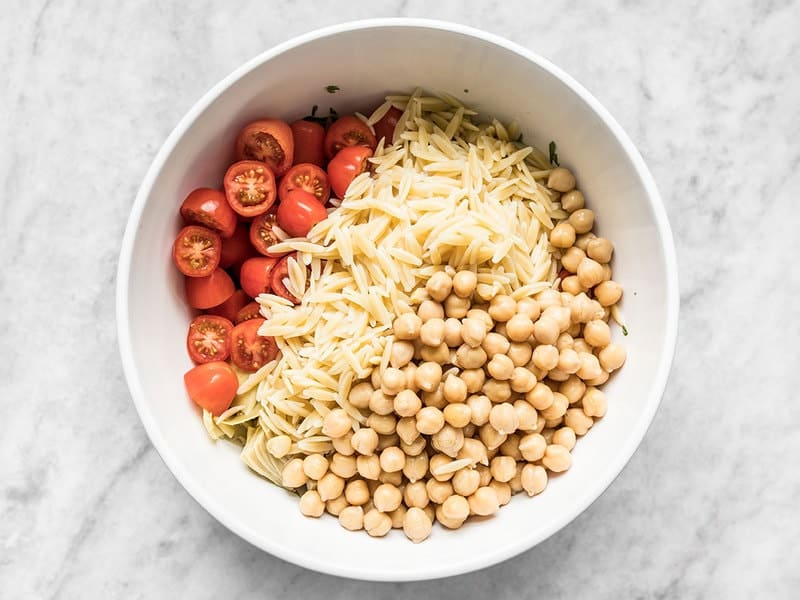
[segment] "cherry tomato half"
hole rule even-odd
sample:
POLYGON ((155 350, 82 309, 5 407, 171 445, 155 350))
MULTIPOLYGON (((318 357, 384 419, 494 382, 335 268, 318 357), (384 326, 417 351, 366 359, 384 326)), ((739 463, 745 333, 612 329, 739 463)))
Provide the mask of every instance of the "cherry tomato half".
POLYGON ((321 204, 325 205, 330 196, 330 188, 327 175, 324 170, 314 164, 306 163, 298 164, 291 168, 281 180, 278 190, 278 196, 281 201, 285 199, 288 192, 299 189, 312 194, 321 204))
POLYGON ((231 207, 235 212, 244 217, 254 217, 267 211, 275 201, 276 195, 275 177, 270 167, 265 163, 254 161, 239 161, 230 166, 224 177, 224 185, 226 198, 231 207))
POLYGON ((235 287, 232 279, 224 270, 217 268, 208 277, 187 277, 185 280, 185 289, 188 303, 191 307, 205 310, 220 305, 231 297, 235 291, 235 287))
POLYGON ((301 301, 290 293, 283 280, 289 276, 288 265, 288 259, 291 257, 297 258, 295 253, 283 257, 273 268, 271 274, 271 279, 270 284, 272 293, 292 302, 296 304, 301 301))
POLYGON ((237 221, 236 214, 226 200, 225 195, 222 191, 209 188, 198 188, 190 193, 183 202, 180 208, 180 214, 186 223, 200 225, 213 230, 220 234, 224 239, 233 235, 237 221))
POLYGON ((189 326, 187 338, 187 348, 190 358, 197 364, 228 359, 230 352, 230 334, 233 328, 232 322, 224 317, 210 315, 201 315, 192 320, 189 326))
POLYGON ((231 334, 231 359, 236 366, 245 371, 254 372, 275 358, 278 353, 278 347, 273 338, 258 335, 259 328, 266 321, 262 317, 245 321, 235 326, 231 334))
POLYGON ((249 236, 250 241, 254 249, 259 253, 266 256, 275 256, 279 257, 285 254, 273 254, 268 250, 272 245, 276 244, 280 241, 274 231, 274 227, 276 224, 277 215, 270 211, 255 218, 250 225, 249 236))
POLYGON ((334 194, 339 198, 343 198, 348 187, 355 177, 367 170, 367 159, 371 157, 373 152, 371 148, 360 146, 352 146, 343 149, 331 160, 328 166, 328 174, 334 194))
POLYGON ((247 320, 264 318, 263 317, 260 312, 260 304, 254 301, 249 303, 239 310, 234 321, 237 325, 247 320))
POLYGON ((266 119, 253 122, 244 127, 237 138, 235 150, 238 160, 259 161, 267 164, 277 177, 282 175, 292 166, 294 151, 294 140, 292 130, 288 124, 282 121, 274 119, 266 119))
POLYGON ((294 164, 311 163, 323 168, 326 164, 324 149, 325 128, 320 124, 315 122, 302 119, 294 122, 290 125, 294 139, 294 164))
POLYGON ((188 371, 184 376, 185 387, 190 398, 199 406, 218 416, 228 409, 236 395, 239 383, 236 374, 230 365, 222 361, 214 361, 201 364, 188 371))
POLYGON ((238 312, 252 300, 243 289, 237 289, 230 298, 219 305, 211 308, 206 311, 208 314, 222 317, 232 322, 235 322, 238 312))
POLYGON ((344 147, 355 146, 367 146, 374 150, 377 144, 375 136, 367 125, 359 118, 353 115, 348 115, 340 118, 331 125, 327 131, 324 143, 326 156, 330 159, 344 147))
POLYGON ((327 212, 325 208, 313 195, 298 189, 288 192, 284 200, 278 205, 277 220, 279 227, 293 237, 305 237, 315 224, 327 218, 327 212))
POLYGON ((229 238, 223 240, 219 266, 223 268, 233 267, 236 269, 248 258, 257 254, 250 241, 248 225, 240 223, 236 228, 233 235, 229 238))
POLYGON ((267 257, 257 256, 246 260, 242 265, 240 272, 240 282, 244 290, 250 297, 254 298, 263 293, 267 293, 271 291, 271 272, 280 259, 276 257, 267 257))
POLYGON ((221 245, 221 238, 217 233, 207 228, 195 225, 190 225, 181 229, 173 245, 173 259, 178 269, 186 276, 192 278, 206 277, 216 269, 220 261, 221 245))
POLYGON ((384 145, 387 146, 391 145, 394 131, 397 123, 404 112, 392 106, 385 115, 374 125, 375 135, 376 139, 379 140, 384 137, 385 139, 384 145))

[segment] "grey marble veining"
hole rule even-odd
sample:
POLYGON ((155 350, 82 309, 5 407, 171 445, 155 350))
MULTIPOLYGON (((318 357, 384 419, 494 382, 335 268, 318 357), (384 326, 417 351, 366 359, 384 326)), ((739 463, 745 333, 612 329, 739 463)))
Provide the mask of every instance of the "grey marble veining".
POLYGON ((3 423, 0 449, 0 598, 186 597, 369 598, 797 598, 800 581, 800 463, 798 337, 800 186, 800 4, 791 1, 542 3, 516 1, 475 3, 410 1, 357 3, 301 2, 179 2, 96 3, 92 9, 72 0, 4 1, 0 29, 0 400, 3 423), (179 118, 203 92, 243 61, 290 36, 330 23, 373 16, 428 16, 475 25, 506 36, 550 58, 587 86, 633 136, 659 184, 676 237, 681 281, 682 314, 676 360, 664 402, 640 450, 610 489, 573 523, 531 551, 484 571, 446 580, 415 584, 370 584, 319 575, 282 562, 246 544, 217 523, 176 482, 150 446, 123 381, 115 340, 114 277, 121 236, 136 189, 157 149, 179 118))

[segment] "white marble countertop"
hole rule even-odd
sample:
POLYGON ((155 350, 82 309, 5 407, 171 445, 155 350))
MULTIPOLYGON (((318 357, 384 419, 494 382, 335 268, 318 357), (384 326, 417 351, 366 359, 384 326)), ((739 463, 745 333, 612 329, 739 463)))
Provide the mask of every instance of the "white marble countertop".
POLYGON ((797 597, 800 580, 800 471, 800 415, 797 337, 800 333, 800 273, 793 260, 800 252, 800 144, 800 6, 790 1, 676 3, 615 1, 597 4, 511 1, 485 3, 465 11, 459 2, 194 2, 96 3, 92 10, 61 0, 10 1, 0 21, 0 183, 0 400, 3 410, 0 449, 0 593, 3 598, 243 598, 251 596, 285 598, 672 598, 797 597), (114 279, 121 236, 135 192, 153 156, 175 123, 201 94, 240 63, 288 37, 325 24, 371 16, 425 16, 462 22, 502 34, 548 57, 580 80, 608 107, 639 146, 660 187, 675 234, 681 278, 681 327, 676 359, 664 402, 641 448, 615 483, 578 519, 538 547, 500 565, 459 578, 416 584, 376 584, 343 580, 306 571, 258 551, 223 528, 180 487, 151 446, 138 419, 124 382, 115 339, 114 279))

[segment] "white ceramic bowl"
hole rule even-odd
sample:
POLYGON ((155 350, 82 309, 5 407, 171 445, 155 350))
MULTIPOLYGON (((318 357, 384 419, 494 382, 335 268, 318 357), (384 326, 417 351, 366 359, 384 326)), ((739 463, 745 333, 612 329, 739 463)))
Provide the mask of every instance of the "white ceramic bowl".
POLYGON ((600 103, 568 75, 536 54, 499 37, 455 24, 409 19, 390 19, 343 24, 306 34, 275 47, 240 67, 202 97, 177 126, 158 153, 135 200, 123 242, 117 281, 118 334, 124 369, 137 410, 155 447, 182 485, 209 512, 231 530, 261 549, 299 565, 340 576, 377 580, 415 580, 453 575, 489 566, 532 547, 571 521, 601 494, 622 469, 643 438, 662 396, 673 354, 677 328, 678 294, 674 249, 668 222, 652 177, 631 141, 600 103), (566 474, 552 479, 545 492, 538 497, 517 496, 495 516, 451 532, 437 527, 429 540, 415 546, 396 530, 383 540, 343 530, 334 518, 308 519, 299 514, 297 498, 257 477, 244 466, 232 444, 211 442, 183 388, 182 375, 191 365, 185 351, 185 333, 190 314, 183 300, 181 277, 171 264, 170 247, 179 226, 177 207, 188 192, 197 186, 219 186, 239 128, 262 115, 292 120, 306 114, 314 103, 325 112, 331 105, 341 113, 376 106, 386 93, 409 90, 416 86, 449 91, 486 114, 521 122, 525 140, 543 148, 556 139, 561 162, 573 170, 598 218, 598 231, 615 242, 614 277, 626 286, 623 308, 629 330, 627 363, 605 388, 610 399, 608 415, 575 447, 573 466, 566 474), (329 83, 342 88, 333 96, 324 91, 329 83))

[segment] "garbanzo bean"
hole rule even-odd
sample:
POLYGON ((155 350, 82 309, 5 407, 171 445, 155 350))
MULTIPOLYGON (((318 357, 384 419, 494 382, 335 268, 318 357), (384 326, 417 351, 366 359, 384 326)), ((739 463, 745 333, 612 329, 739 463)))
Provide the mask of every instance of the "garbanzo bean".
POLYGON ((519 425, 519 419, 513 405, 507 402, 503 402, 492 407, 489 418, 489 422, 494 429, 501 434, 509 434, 515 432, 519 425))
POLYGON ((586 380, 585 383, 591 386, 598 386, 602 385, 608 381, 610 374, 604 370, 601 375, 595 378, 586 380))
POLYGON ((532 349, 530 343, 526 342, 515 342, 510 345, 506 354, 511 360, 515 367, 523 367, 530 361, 532 354, 532 349))
POLYGON ((539 433, 531 433, 521 437, 519 444, 519 450, 525 460, 531 462, 540 460, 544 454, 547 444, 547 442, 544 437, 539 433))
POLYGON ((381 390, 386 394, 392 396, 405 389, 406 379, 405 374, 400 369, 392 367, 386 368, 381 377, 381 390))
POLYGON ((574 350, 578 353, 592 353, 592 347, 581 337, 579 338, 575 338, 573 346, 574 350))
POLYGON ((435 362, 428 361, 418 365, 415 377, 417 385, 422 391, 430 392, 436 389, 441 381, 442 375, 442 370, 441 365, 435 362))
POLYGON ((363 522, 364 528, 369 535, 375 537, 383 537, 388 533, 392 525, 391 517, 373 508, 364 515, 363 522))
POLYGON ((427 406, 423 408, 416 414, 417 428, 420 433, 427 435, 432 435, 438 432, 445 424, 443 412, 437 408, 431 406, 427 406))
POLYGON ((576 273, 581 260, 586 257, 585 252, 579 248, 572 246, 566 250, 561 259, 562 267, 571 273, 576 273))
POLYGON ((585 414, 582 408, 569 408, 564 416, 564 423, 574 431, 576 435, 581 436, 585 435, 594 423, 593 419, 585 414))
POLYGON ((357 470, 359 475, 365 479, 370 480, 377 480, 381 472, 380 460, 378 456, 374 454, 370 455, 361 455, 356 458, 357 470))
POLYGON ((482 387, 485 381, 485 372, 481 369, 466 369, 461 372, 460 378, 466 383, 468 393, 472 394, 479 391, 482 387))
POLYGON ((453 293, 462 298, 469 298, 473 293, 477 285, 477 274, 471 271, 460 271, 453 277, 452 284, 453 293))
POLYGON ((312 454, 307 456, 303 460, 303 471, 308 478, 314 480, 318 480, 322 478, 328 470, 329 462, 325 457, 320 454, 312 454))
POLYGON ((355 452, 352 446, 352 439, 353 431, 348 431, 344 436, 337 438, 333 438, 331 442, 335 451, 344 456, 351 456, 355 452))
POLYGON ((576 239, 575 246, 585 252, 588 246, 589 241, 598 237, 590 231, 587 233, 579 235, 576 239))
POLYGON ((542 460, 544 466, 554 472, 563 472, 570 468, 572 461, 572 457, 567 449, 557 444, 548 445, 542 460))
POLYGON ((564 416, 545 421, 545 428, 549 433, 547 439, 549 444, 552 442, 552 435, 556 428, 562 425, 564 421, 564 416))
POLYGON ((602 267, 599 263, 588 257, 581 260, 578 267, 577 275, 579 283, 585 288, 590 288, 602 282, 604 274, 602 267))
POLYGON ((561 418, 565 413, 569 405, 569 401, 566 396, 558 392, 553 392, 553 403, 547 408, 539 412, 547 421, 561 418))
POLYGON ((307 478, 303 468, 303 459, 295 458, 288 461, 285 465, 282 472, 282 485, 287 488, 297 488, 306 484, 307 478))
POLYGON ((459 319, 451 318, 447 318, 445 322, 444 341, 448 346, 452 348, 460 346, 462 342, 462 325, 459 319))
POLYGON ((530 370, 524 367, 514 367, 510 381, 511 388, 514 392, 521 393, 526 393, 533 389, 537 382, 536 378, 530 370))
POLYGON ((440 430, 431 436, 431 443, 432 447, 452 458, 456 457, 464 442, 464 437, 462 429, 454 427, 446 423, 440 430))
POLYGON ((482 516, 486 516, 494 514, 499 508, 499 502, 495 491, 487 485, 479 488, 471 495, 467 498, 471 513, 482 516))
POLYGON ((345 509, 349 505, 343 493, 343 495, 340 496, 331 500, 329 500, 325 503, 326 511, 330 514, 336 516, 340 515, 341 511, 345 509))
POLYGON ((590 353, 586 352, 578 352, 581 361, 581 365, 579 369, 575 374, 582 379, 587 380, 599 377, 603 370, 599 362, 597 357, 590 353))
POLYGON ((504 354, 509 350, 510 346, 509 340, 500 334, 495 332, 489 332, 485 337, 480 347, 484 350, 486 356, 490 359, 499 354, 504 354))
POLYGON ((454 530, 460 528, 463 524, 465 520, 459 520, 451 519, 444 515, 442 511, 442 505, 437 505, 435 509, 435 517, 436 521, 440 523, 444 527, 454 530))
POLYGON ((412 359, 415 351, 414 346, 410 341, 393 341, 390 353, 390 361, 391 366, 399 369, 405 367, 412 359))
POLYGON ((480 439, 472 438, 465 438, 464 445, 457 456, 457 459, 463 459, 467 458, 477 464, 489 465, 487 449, 480 439))
POLYGON ((337 408, 332 410, 324 417, 322 430, 323 434, 333 438, 341 437, 351 430, 352 424, 351 418, 343 409, 337 408))
POLYGON ((509 319, 506 324, 506 332, 509 340, 516 342, 524 342, 528 340, 532 334, 534 329, 534 323, 528 316, 520 314, 516 314, 509 319))
POLYGON ((400 446, 403 451, 407 457, 417 456, 424 451, 427 446, 427 440, 421 436, 409 444, 401 441, 400 446))
POLYGON ((453 475, 451 482, 455 493, 463 496, 468 496, 475 492, 480 484, 480 476, 478 472, 471 468, 462 468, 453 475))
POLYGON ((461 319, 465 317, 471 305, 470 300, 466 298, 462 298, 452 293, 445 301, 444 305, 446 317, 461 319))
POLYGON ((555 345, 561 351, 568 348, 572 348, 574 343, 574 339, 569 333, 565 332, 559 335, 555 345))
POLYGON ((590 321, 584 325, 583 336, 586 342, 592 346, 601 348, 607 346, 611 340, 610 329, 607 323, 602 320, 597 319, 590 321))
POLYGON ((566 426, 558 429, 554 432, 552 440, 554 444, 560 445, 571 451, 574 447, 576 443, 576 434, 570 427, 566 426))
POLYGON ((492 423, 487 423, 480 428, 479 433, 480 439, 489 451, 499 447, 507 438, 507 434, 501 433, 490 424, 492 423))
POLYGON ((407 477, 410 482, 414 482, 423 479, 427 473, 429 464, 429 460, 427 454, 423 452, 416 456, 407 456, 405 462, 403 469, 403 474, 407 477))
POLYGON ((533 351, 531 360, 537 368, 547 371, 553 369, 557 366, 559 359, 559 354, 558 350, 555 346, 547 344, 539 344, 533 351))
POLYGON ((593 228, 594 222, 594 213, 589 209, 584 208, 575 211, 569 216, 568 221, 573 227, 578 234, 584 234, 589 232, 593 228))
POLYGON ((382 388, 383 384, 382 384, 381 388, 374 390, 370 398, 369 405, 369 409, 373 414, 382 415, 388 415, 393 411, 394 397, 384 392, 382 388))
POLYGON ((489 419, 489 415, 492 407, 492 402, 487 396, 475 394, 468 397, 466 403, 471 412, 471 423, 477 426, 481 426, 487 423, 489 419))
POLYGON ((380 435, 388 435, 395 432, 397 418, 391 414, 386 415, 370 414, 367 420, 367 426, 371 428, 380 435))
POLYGON ((468 312, 466 318, 478 320, 483 323, 487 332, 491 330, 494 326, 494 322, 488 312, 488 305, 478 305, 472 307, 468 312))
POLYGON ((539 465, 527 464, 522 468, 521 477, 521 482, 523 488, 529 496, 533 496, 542 492, 546 488, 547 482, 547 474, 545 468, 539 465))
POLYGON ((435 390, 428 392, 422 392, 422 401, 424 406, 430 406, 442 409, 447 405, 447 401, 444 399, 443 390, 443 385, 440 383, 435 390))
POLYGON ((471 409, 466 403, 458 403, 456 404, 450 404, 444 408, 443 412, 446 423, 456 428, 462 428, 469 424, 471 417, 471 409))
POLYGON ((582 403, 583 411, 587 416, 600 418, 605 415, 607 408, 607 401, 605 393, 595 387, 588 387, 582 398, 582 403))
POLYGON ((574 338, 580 335, 581 331, 581 323, 577 322, 573 322, 569 329, 565 332, 569 335, 574 338))
POLYGON ((406 389, 398 393, 394 398, 393 407, 396 414, 402 417, 413 417, 422 408, 422 403, 418 395, 412 391, 406 389))
POLYGON ((514 475, 516 471, 516 462, 511 456, 497 456, 491 460, 490 469, 492 476, 495 480, 504 483, 509 481, 514 475))
POLYGON ((484 322, 478 319, 469 317, 462 320, 461 331, 461 337, 466 344, 473 348, 480 347, 487 335, 487 330, 484 322))
POLYGON ((443 393, 445 400, 449 403, 460 403, 466 400, 468 392, 466 383, 461 378, 453 374, 449 374, 445 380, 443 386, 443 393))
MULTIPOLYGON (((488 486, 492 479, 490 470, 488 465, 480 464, 474 467, 479 474, 480 478, 480 487, 488 486)), ((492 455, 492 459, 496 454, 496 449, 492 455)))
POLYGON ((561 204, 563 209, 567 212, 571 213, 584 207, 585 203, 584 195, 578 189, 574 189, 561 196, 561 204))
POLYGON ((440 271, 433 274, 428 280, 425 287, 430 297, 439 302, 443 302, 450 294, 453 286, 453 281, 449 275, 443 271, 440 271))
POLYGON ((553 305, 544 310, 541 318, 552 318, 557 323, 559 330, 559 334, 566 331, 571 324, 571 311, 567 306, 553 305))
POLYGON ((378 435, 374 430, 369 427, 362 427, 352 435, 351 443, 356 452, 362 455, 368 456, 373 454, 378 444, 378 435))
POLYGON ((368 406, 370 397, 374 389, 370 382, 364 381, 357 384, 352 387, 348 396, 349 402, 355 407, 361 409, 366 409, 368 406))
POLYGON ((338 517, 340 525, 346 529, 352 531, 357 531, 363 528, 364 514, 362 506, 347 506, 340 511, 338 517))
POLYGON ((306 516, 313 517, 319 517, 325 512, 325 504, 321 499, 320 494, 315 490, 308 490, 301 496, 299 504, 301 513, 306 516))
POLYGON ((381 451, 379 460, 381 468, 384 472, 393 473, 401 471, 405 465, 406 455, 398 446, 390 446, 381 451))
POLYGON ((426 539, 430 536, 432 529, 432 521, 424 510, 420 508, 412 507, 405 513, 402 526, 405 534, 413 543, 419 543, 426 539))
POLYGON ((586 252, 589 257, 602 264, 607 264, 611 259, 614 248, 612 243, 608 239, 600 237, 590 240, 587 245, 586 252))
POLYGON ((571 318, 573 322, 586 323, 594 319, 602 317, 602 306, 596 301, 589 298, 586 294, 582 292, 576 296, 570 306, 571 318))
POLYGON ((415 507, 423 508, 428 505, 430 501, 427 490, 425 481, 420 480, 406 484, 403 493, 404 503, 410 508, 415 507))
POLYGON ((620 299, 622 295, 622 287, 616 281, 611 280, 601 282, 594 290, 595 298, 602 306, 610 306, 617 303, 620 299))
POLYGON ((507 483, 510 487, 512 494, 516 494, 524 490, 521 481, 521 477, 522 469, 526 463, 521 462, 517 462, 516 471, 514 477, 507 483))
POLYGON ((402 529, 404 520, 408 509, 405 505, 401 504, 400 506, 389 514, 392 520, 392 529, 402 529))
POLYGON ((330 500, 339 496, 344 492, 344 479, 332 472, 328 472, 318 481, 317 488, 321 499, 324 501, 330 500))
POLYGON ((563 167, 557 167, 552 169, 548 177, 547 186, 548 187, 559 192, 569 192, 575 188, 576 181, 574 176, 569 170, 563 167))
MULTIPOLYGON (((497 497, 499 506, 503 506, 510 502, 512 494, 511 486, 506 482, 502 482, 495 479, 489 483, 489 487, 494 490, 497 497)), ((516 467, 513 472, 516 473, 516 467)))
POLYGON ((608 264, 602 264, 603 272, 603 281, 608 281, 612 279, 613 272, 611 266, 608 264))
POLYGON ((439 364, 445 364, 449 362, 450 354, 450 349, 444 342, 438 346, 423 346, 420 350, 420 356, 422 360, 439 364))
POLYGON ((515 368, 513 363, 509 357, 503 354, 496 354, 489 362, 487 365, 487 370, 490 376, 497 380, 504 381, 510 379, 513 374, 515 368))
POLYGON ((575 374, 581 365, 581 362, 578 354, 573 348, 563 348, 560 353, 557 368, 567 374, 575 374))
POLYGON ((346 484, 344 491, 345 498, 350 505, 359 506, 366 504, 370 499, 370 493, 366 482, 362 479, 354 479, 346 484))
POLYGON ((520 399, 515 401, 513 404, 518 420, 518 430, 525 431, 533 431, 536 427, 538 420, 538 414, 535 408, 531 404, 524 400, 520 399))
POLYGON ((554 344, 561 332, 558 322, 551 317, 541 316, 534 324, 533 335, 537 342, 541 344, 554 344))
POLYGON ((432 319, 444 319, 444 307, 438 302, 431 300, 424 300, 419 306, 417 310, 417 314, 423 324, 424 323, 432 319))
POLYGON ((286 435, 281 435, 270 438, 267 442, 267 448, 270 454, 271 454, 277 458, 281 458, 287 455, 291 448, 292 442, 291 438, 286 435))
POLYGON ((512 393, 509 381, 500 381, 493 379, 488 379, 482 388, 482 393, 494 403, 500 403, 510 400, 512 393))
POLYGON ((566 277, 561 281, 560 286, 563 291, 575 295, 576 295, 587 290, 581 284, 577 276, 576 275, 572 275, 566 277))
POLYGON ((570 375, 567 380, 561 383, 558 389, 560 393, 567 397, 568 401, 572 404, 577 403, 583 396, 586 389, 586 385, 580 378, 575 375, 570 375))
POLYGON ((427 480, 425 484, 429 500, 437 504, 441 504, 449 497, 453 494, 453 489, 452 484, 448 481, 439 481, 436 479, 432 478, 427 480))
POLYGON ((468 500, 462 495, 454 494, 449 496, 442 505, 442 514, 448 519, 455 521, 464 521, 469 515, 470 510, 468 500))
POLYGON ((382 512, 387 513, 394 511, 402 503, 402 493, 396 486, 385 483, 378 486, 373 494, 372 498, 375 508, 382 512))
POLYGON ((420 317, 412 313, 406 313, 399 316, 394 320, 393 327, 393 331, 396 338, 400 340, 414 340, 418 338, 422 322, 420 317))
POLYGON ((487 359, 487 355, 482 347, 473 348, 466 344, 462 344, 458 349, 456 355, 457 364, 463 369, 473 369, 482 367, 485 363, 487 359))
POLYGON ((516 312, 516 301, 508 295, 496 295, 491 301, 488 312, 492 319, 497 322, 505 322, 512 318, 516 312))
POLYGON ((614 343, 610 343, 598 353, 599 363, 603 370, 610 373, 619 368, 623 365, 626 359, 626 351, 624 347, 614 343))
POLYGON ((537 411, 541 411, 547 409, 553 404, 554 398, 552 390, 544 383, 538 382, 531 391, 526 394, 526 399, 537 411))
POLYGON ((416 383, 416 373, 417 367, 415 363, 411 362, 402 368, 406 378, 406 388, 410 390, 415 392, 415 393, 419 391, 419 388, 416 383))
POLYGON ((336 451, 331 458, 329 470, 344 479, 348 479, 354 476, 357 471, 355 456, 346 456, 337 452, 336 451))
POLYGON ((432 347, 441 345, 444 341, 445 323, 443 319, 439 318, 431 318, 423 323, 420 330, 419 338, 422 343, 432 347))
POLYGON ((576 234, 575 230, 571 224, 567 222, 561 222, 552 229, 549 236, 549 240, 552 246, 565 249, 572 247, 576 238, 576 234))

